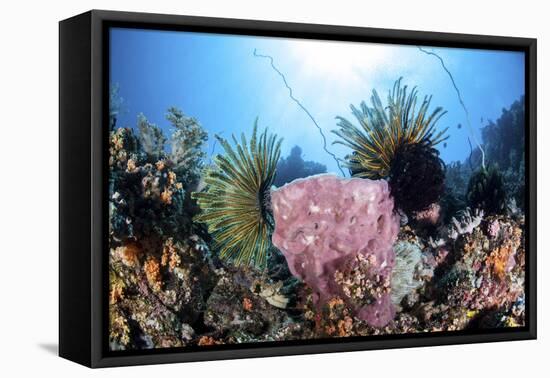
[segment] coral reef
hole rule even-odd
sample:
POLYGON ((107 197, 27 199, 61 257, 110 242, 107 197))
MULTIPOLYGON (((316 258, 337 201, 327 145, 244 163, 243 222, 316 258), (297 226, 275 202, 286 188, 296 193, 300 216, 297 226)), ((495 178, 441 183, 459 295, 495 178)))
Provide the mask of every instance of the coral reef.
MULTIPOLYGON (((176 173, 178 150, 175 145, 168 152, 164 145, 166 141, 161 128, 149 123, 144 115, 138 115, 137 134, 132 128, 117 128, 112 130, 110 136, 110 178, 109 182, 110 196, 109 206, 110 220, 109 236, 110 242, 109 270, 110 274, 110 344, 113 349, 139 349, 143 348, 183 346, 193 341, 195 324, 200 322, 208 291, 213 287, 212 265, 200 227, 192 224, 191 220, 197 210, 186 189, 193 186, 201 166, 202 153, 199 148, 206 139, 206 134, 196 122, 185 137, 197 146, 194 152, 196 156, 186 161, 187 174, 180 176, 176 173)), ((184 115, 179 110, 170 109, 168 119, 174 114, 184 115)))
POLYGON ((174 131, 171 135, 169 142, 170 146, 170 151, 167 159, 172 162, 172 169, 178 176, 183 183, 188 183, 187 188, 194 190, 203 168, 203 160, 206 155, 202 148, 207 139, 207 134, 196 119, 191 117, 187 117, 180 109, 173 107, 168 109, 166 117, 174 131))
MULTIPOLYGON (((175 173, 169 169, 165 161, 158 161, 157 164, 143 163, 138 154, 132 154, 128 157, 128 150, 119 152, 120 158, 112 162, 112 171, 110 185, 110 237, 113 243, 124 243, 163 234, 172 235, 179 233, 188 234, 193 226, 190 218, 195 212, 194 206, 175 173)), ((127 131, 123 133, 117 131, 115 141, 121 134, 132 140, 132 133, 130 129, 118 129, 127 131)))
POLYGON ((273 242, 285 256, 290 270, 294 276, 298 277, 313 289, 316 301, 322 304, 328 301, 334 296, 340 296, 353 306, 358 316, 376 326, 383 326, 394 316, 389 295, 389 280, 394 261, 392 246, 398 232, 398 221, 393 212, 393 202, 386 182, 363 179, 344 179, 329 175, 319 175, 298 180, 272 191, 271 196, 275 226, 273 242))
POLYGON ((444 112, 440 107, 429 113, 430 97, 426 97, 417 110, 417 89, 408 92, 397 80, 385 108, 374 90, 370 107, 363 103, 360 109, 351 107, 361 129, 340 117, 339 142, 352 149, 346 163, 354 178, 324 174, 326 166, 303 159, 300 147, 295 146, 288 157, 280 159, 281 139, 266 130, 259 134, 256 121, 250 139, 233 137, 232 142, 216 136, 224 151, 204 167, 206 134, 198 121, 171 107, 165 115, 173 131, 169 137, 140 113, 135 128, 116 127, 123 103, 116 86, 111 89, 109 156, 109 349, 126 350, 183 347, 216 348, 220 345, 336 337, 368 336, 524 326, 525 322, 525 218, 521 201, 522 187, 512 185, 512 174, 523 175, 524 163, 516 147, 509 154, 498 144, 485 140, 506 130, 505 140, 518 131, 524 102, 519 102, 483 131, 488 161, 496 164, 486 170, 474 152, 468 162, 445 166, 434 146, 446 139, 445 130, 438 132, 435 125, 444 112))
POLYGON ((481 318, 492 312, 510 312, 513 306, 523 294, 524 288, 525 254, 522 228, 522 224, 506 218, 492 218, 490 222, 499 222, 500 232, 495 238, 490 229, 484 232, 483 227, 477 227, 470 233, 462 234, 455 242, 454 264, 441 278, 437 284, 441 289, 439 293, 439 300, 454 309, 469 312, 469 316, 481 318))
POLYGON ((240 145, 234 136, 235 147, 231 147, 227 141, 220 137, 218 139, 225 151, 225 155, 218 155, 215 159, 215 166, 208 169, 204 181, 208 186, 205 191, 194 193, 193 198, 197 199, 202 213, 196 217, 194 221, 206 223, 210 233, 216 242, 216 247, 221 258, 229 260, 238 265, 249 265, 264 269, 267 263, 271 231, 273 227, 269 204, 269 190, 274 180, 276 163, 279 161, 281 140, 274 134, 267 135, 267 128, 257 139, 257 122, 256 120, 249 146, 243 133, 240 145))
POLYGON ((288 293, 289 287, 293 285, 293 280, 274 281, 268 276, 249 267, 227 267, 220 274, 220 278, 208 300, 204 318, 205 325, 212 329, 212 335, 228 343, 239 343, 255 341, 267 341, 290 340, 298 338, 308 329, 294 321, 288 310, 292 294, 288 293))
MULTIPOLYGON (((187 142, 197 146, 193 151, 197 155, 186 160, 186 173, 182 174, 178 166, 179 149, 173 144, 171 151, 166 151, 164 144, 166 140, 160 128, 148 122, 141 113, 138 117, 138 135, 130 128, 118 128, 110 132, 109 159, 110 174, 109 179, 110 240, 114 246, 149 238, 158 238, 160 243, 165 236, 188 235, 196 228, 192 223, 192 218, 198 211, 189 194, 189 190, 193 188, 198 174, 202 166, 200 148, 206 139, 206 134, 196 122, 188 127, 187 142)), ((183 113, 172 107, 167 116, 170 120, 174 113, 183 117, 183 113)), ((177 136, 185 127, 181 126, 172 134, 172 141, 177 140, 177 136)))
POLYGON ((202 314, 206 307, 207 296, 215 284, 216 276, 212 274, 212 264, 204 260, 205 243, 196 235, 192 235, 184 242, 176 242, 172 239, 167 239, 160 249, 155 248, 156 243, 149 244, 144 240, 137 244, 122 245, 110 251, 110 344, 115 349, 137 349, 157 347, 171 347, 184 346, 195 341, 195 328, 201 329, 202 314))

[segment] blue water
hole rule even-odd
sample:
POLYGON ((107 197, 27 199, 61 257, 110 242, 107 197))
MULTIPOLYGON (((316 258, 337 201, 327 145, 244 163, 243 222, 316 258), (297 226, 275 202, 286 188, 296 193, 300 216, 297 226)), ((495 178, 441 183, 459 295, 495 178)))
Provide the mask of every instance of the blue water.
POLYGON ((330 172, 339 172, 334 159, 323 150, 321 136, 309 117, 291 98, 281 78, 272 68, 268 60, 254 56, 253 51, 273 57, 276 65, 285 76, 296 97, 309 111, 327 136, 329 150, 342 159, 349 151, 345 146, 331 145, 336 136, 329 131, 336 128, 336 115, 343 116, 356 123, 348 108, 350 104, 359 105, 362 100, 369 101, 372 89, 376 89, 384 101, 395 80, 402 76, 404 84, 418 87, 420 96, 433 95, 431 109, 441 105, 448 112, 439 122, 439 128, 449 127, 450 138, 446 146, 440 145, 441 158, 447 162, 465 159, 470 153, 468 138, 480 140, 479 129, 490 120, 497 120, 503 108, 508 107, 525 93, 524 53, 516 52, 426 47, 441 56, 459 88, 470 115, 472 131, 467 126, 468 122, 449 77, 435 57, 427 55, 413 46, 367 44, 363 43, 323 42, 287 39, 115 28, 111 30, 110 81, 119 85, 120 95, 124 99, 123 111, 118 118, 118 126, 135 126, 137 115, 141 112, 152 122, 164 128, 166 135, 171 134, 164 116, 169 106, 179 107, 189 116, 196 117, 210 135, 207 152, 220 152, 219 145, 214 145, 213 133, 228 137, 233 133, 250 134, 255 118, 259 116, 259 124, 284 138, 281 156, 287 156, 294 144, 302 147, 305 159, 324 163, 330 172))

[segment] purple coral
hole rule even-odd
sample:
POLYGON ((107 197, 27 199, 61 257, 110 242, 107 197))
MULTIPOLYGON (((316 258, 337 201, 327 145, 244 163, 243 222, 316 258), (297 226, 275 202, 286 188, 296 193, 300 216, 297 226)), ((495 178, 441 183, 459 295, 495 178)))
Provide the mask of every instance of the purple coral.
POLYGON ((272 243, 284 254, 292 274, 301 279, 314 290, 315 298, 319 306, 336 296, 343 298, 355 311, 358 317, 377 327, 386 325, 394 316, 394 310, 389 297, 391 273, 395 258, 392 247, 399 229, 398 219, 393 212, 394 206, 386 180, 352 179, 339 178, 333 175, 319 175, 297 180, 271 192, 271 197, 275 226, 272 243))

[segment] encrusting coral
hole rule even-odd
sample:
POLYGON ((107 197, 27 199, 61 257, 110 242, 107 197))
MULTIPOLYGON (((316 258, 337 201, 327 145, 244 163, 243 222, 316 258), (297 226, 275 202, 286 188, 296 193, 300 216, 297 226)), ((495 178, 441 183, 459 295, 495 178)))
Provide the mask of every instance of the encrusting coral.
POLYGON ((204 246, 197 236, 192 236, 185 242, 177 242, 170 238, 157 250, 155 243, 149 244, 145 240, 137 245, 122 246, 110 251, 111 324, 111 344, 118 349, 135 348, 150 348, 154 346, 175 347, 197 342, 194 327, 202 328, 202 314, 206 307, 207 295, 214 286, 217 278, 210 263, 204 260, 204 246), (125 339, 124 335, 130 332, 141 337, 130 340, 125 339), (123 314, 132 314, 128 318, 123 314))
POLYGON ((497 237, 492 236, 488 227, 477 226, 471 233, 462 234, 454 244, 454 264, 441 278, 438 283, 440 289, 439 300, 457 311, 467 312, 470 318, 476 317, 478 321, 491 315, 497 313, 505 314, 510 312, 512 307, 524 293, 525 251, 521 225, 510 218, 493 218, 490 222, 498 221, 501 228, 497 237))
POLYGON ((290 300, 286 293, 286 285, 293 279, 282 281, 274 281, 264 272, 260 272, 252 267, 240 266, 242 267, 230 266, 223 269, 220 273, 220 277, 208 300, 204 316, 205 325, 214 331, 210 334, 232 343, 238 343, 254 341, 273 341, 295 339, 300 338, 307 329, 293 321, 288 306, 290 300))
POLYGON ((250 146, 243 133, 240 144, 233 136, 234 148, 222 137, 217 137, 225 152, 225 155, 217 155, 214 160, 214 166, 207 170, 204 178, 207 188, 202 192, 192 193, 201 208, 201 213, 195 218, 195 222, 202 222, 206 224, 221 258, 231 261, 237 265, 248 265, 262 269, 266 267, 273 223, 271 212, 269 206, 269 191, 275 176, 275 168, 280 156, 281 139, 273 134, 268 135, 267 129, 257 138, 257 121, 255 121, 250 146))

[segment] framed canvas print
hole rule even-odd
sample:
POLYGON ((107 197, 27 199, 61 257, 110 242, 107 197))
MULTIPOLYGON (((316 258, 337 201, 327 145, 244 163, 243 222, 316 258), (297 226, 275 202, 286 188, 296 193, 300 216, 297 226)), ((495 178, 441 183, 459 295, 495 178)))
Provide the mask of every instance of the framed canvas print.
POLYGON ((60 22, 60 356, 88 366, 97 367, 527 339, 536 338, 536 41, 532 39, 101 11, 92 11, 60 22))

